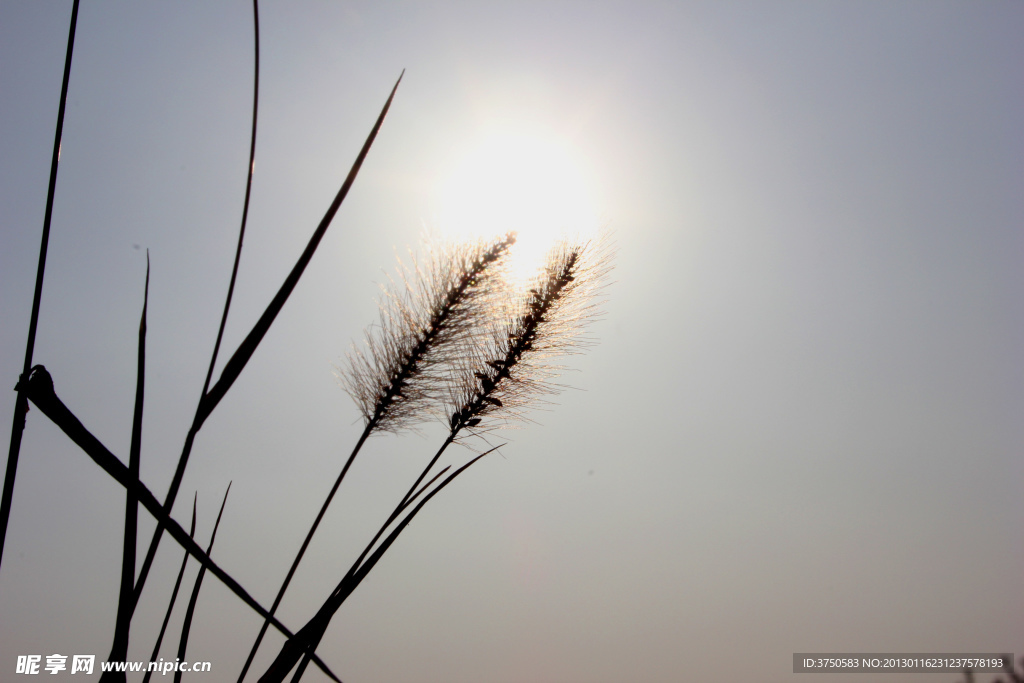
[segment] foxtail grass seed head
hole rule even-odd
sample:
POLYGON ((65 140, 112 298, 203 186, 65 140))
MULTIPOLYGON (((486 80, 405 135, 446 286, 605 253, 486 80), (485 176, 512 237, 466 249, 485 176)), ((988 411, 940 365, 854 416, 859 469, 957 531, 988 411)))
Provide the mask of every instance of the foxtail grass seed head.
POLYGON ((511 233, 490 243, 478 242, 445 245, 432 250, 422 266, 414 261, 410 267, 400 267, 398 278, 385 287, 380 303, 379 324, 367 331, 365 352, 354 348, 349 354, 347 365, 338 372, 343 386, 356 403, 367 426, 373 431, 397 432, 427 418, 431 408, 444 400, 449 373, 447 369, 464 351, 469 337, 490 319, 493 298, 500 287, 500 265, 516 238, 511 233))
POLYGON ((553 362, 556 357, 571 354, 590 342, 583 335, 586 326, 600 311, 596 299, 610 270, 610 250, 605 239, 596 238, 591 240, 559 243, 548 255, 540 271, 528 291, 510 300, 483 343, 467 349, 456 362, 447 404, 446 419, 454 436, 464 429, 471 434, 494 428, 493 418, 503 418, 507 422, 523 419, 526 407, 540 401, 542 396, 557 393, 560 387, 553 383, 563 368, 553 362))

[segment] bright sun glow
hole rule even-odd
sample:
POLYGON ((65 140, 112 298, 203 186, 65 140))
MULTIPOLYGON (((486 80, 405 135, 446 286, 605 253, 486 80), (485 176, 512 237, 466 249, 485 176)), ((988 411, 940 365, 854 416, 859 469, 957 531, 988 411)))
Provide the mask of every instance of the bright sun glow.
POLYGON ((592 200, 581 168, 566 148, 555 141, 534 135, 504 133, 487 136, 461 161, 440 188, 439 227, 442 234, 457 239, 492 237, 514 230, 517 234, 517 242, 510 256, 510 268, 514 278, 525 279, 533 275, 547 251, 559 237, 570 235, 589 236, 597 230, 597 219, 592 200))

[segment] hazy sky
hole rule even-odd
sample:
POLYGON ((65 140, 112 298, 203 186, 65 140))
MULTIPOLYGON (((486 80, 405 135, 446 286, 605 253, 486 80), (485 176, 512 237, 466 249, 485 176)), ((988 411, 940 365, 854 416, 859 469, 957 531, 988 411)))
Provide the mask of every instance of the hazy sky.
MULTIPOLYGON (((233 482, 213 556, 267 606, 362 426, 332 370, 376 316, 374 299, 399 253, 419 247, 424 227, 438 228, 455 200, 442 189, 499 132, 552 151, 536 171, 562 168, 599 222, 612 230, 618 251, 603 318, 590 329, 598 345, 571 359, 566 391, 522 429, 498 434, 509 445, 481 461, 430 503, 335 618, 318 652, 345 681, 448 682, 875 681, 892 677, 792 674, 793 652, 1024 652, 1024 87, 1024 5, 1015 2, 814 2, 264 3, 261 7, 260 120, 250 220, 221 365, 262 312, 332 199, 400 72, 407 71, 369 159, 297 289, 244 373, 198 436, 174 515, 187 528, 193 492, 199 491, 197 539, 206 545, 225 486, 233 482)), ((61 398, 112 451, 127 460, 135 382, 135 347, 147 247, 152 261, 142 480, 163 499, 202 385, 227 288, 244 191, 252 84, 252 8, 236 2, 81 4, 35 361, 47 365, 61 398)), ((105 660, 113 634, 125 493, 37 410, 30 411, 0 579, 0 678, 10 679, 18 654, 95 654, 105 660)), ((71 2, 3 2, 0 7, 0 366, 10 390, 23 362, 71 2)), ((310 617, 444 437, 442 425, 426 424, 419 434, 374 437, 357 460, 280 609, 281 619, 296 629, 310 617)), ((206 577, 187 654, 213 663, 204 681, 234 681, 261 621, 212 577, 206 577)), ((166 537, 136 616, 129 658, 148 659, 182 552, 166 537)), ((192 563, 162 656, 172 658, 195 567, 192 563)), ((7 390, 0 406, 0 441, 7 444, 15 395, 7 390)), ((261 673, 284 641, 273 635, 254 667, 261 673)), ((518 212, 549 213, 529 203, 538 189, 509 204, 518 212)), ((898 680, 954 681, 957 675, 925 674, 898 680)), ((142 512, 141 546, 148 544, 152 519, 142 512)), ((453 448, 450 463, 472 454, 453 448)))

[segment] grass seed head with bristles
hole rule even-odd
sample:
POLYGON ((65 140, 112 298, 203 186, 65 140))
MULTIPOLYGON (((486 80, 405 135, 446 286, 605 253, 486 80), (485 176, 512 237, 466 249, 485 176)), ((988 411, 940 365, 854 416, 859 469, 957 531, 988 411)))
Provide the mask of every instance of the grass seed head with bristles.
POLYGON ((494 427, 493 418, 504 418, 505 422, 523 419, 527 407, 540 401, 540 397, 556 393, 561 388, 553 382, 563 368, 553 361, 557 357, 573 353, 589 341, 582 336, 585 326, 599 314, 599 304, 595 300, 610 270, 610 251, 604 238, 596 238, 591 240, 559 243, 548 255, 537 277, 527 292, 512 301, 483 343, 467 350, 457 363, 448 399, 446 418, 454 436, 464 429, 476 434, 494 427))
POLYGON ((367 334, 365 353, 353 348, 346 367, 339 372, 343 386, 357 404, 367 427, 372 431, 396 432, 424 419, 432 405, 444 399, 448 366, 466 349, 466 339, 488 320, 496 288, 500 286, 500 265, 516 237, 511 233, 491 243, 477 242, 444 245, 431 251, 425 266, 421 267, 414 260, 411 268, 400 268, 399 281, 392 280, 379 303, 380 323, 367 334))

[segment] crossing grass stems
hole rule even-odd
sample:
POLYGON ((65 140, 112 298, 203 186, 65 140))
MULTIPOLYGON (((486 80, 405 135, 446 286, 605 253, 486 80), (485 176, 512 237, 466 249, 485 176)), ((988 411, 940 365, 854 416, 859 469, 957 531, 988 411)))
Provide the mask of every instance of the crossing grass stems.
MULTIPOLYGON (((559 390, 557 359, 589 345, 584 328, 598 315, 598 298, 611 266, 611 251, 606 238, 566 239, 554 245, 531 282, 522 288, 506 272, 505 264, 517 238, 513 232, 488 240, 431 244, 425 258, 402 266, 381 295, 379 321, 367 331, 364 348, 353 348, 337 373, 364 420, 364 428, 304 540, 270 609, 265 608, 211 558, 213 536, 205 551, 195 541, 195 504, 188 534, 170 515, 197 434, 237 378, 290 295, 352 185, 394 99, 399 77, 350 171, 277 295, 210 387, 231 303, 247 220, 255 156, 259 84, 259 11, 253 0, 253 17, 255 53, 251 143, 242 218, 230 284, 205 383, 170 488, 162 504, 139 479, 149 280, 148 252, 144 305, 139 329, 136 400, 128 468, 94 436, 56 395, 53 379, 42 365, 33 366, 20 378, 15 423, 23 422, 29 400, 127 491, 120 596, 109 662, 126 658, 132 617, 165 530, 186 550, 152 656, 158 656, 189 556, 201 563, 178 643, 178 656, 183 658, 203 576, 209 571, 265 619, 238 679, 244 680, 266 631, 272 626, 286 637, 285 645, 259 681, 299 680, 311 662, 333 680, 340 680, 315 652, 334 614, 425 505, 466 469, 497 448, 486 440, 495 429, 523 420, 529 408, 559 390), (443 443, 314 616, 294 634, 274 616, 309 543, 358 453, 371 434, 402 432, 432 418, 441 420, 448 431, 443 443), (137 516, 140 503, 158 522, 140 572, 136 578, 137 516), (452 471, 452 464, 433 471, 439 459, 452 443, 491 445, 452 471)), ((4 533, 12 496, 21 430, 13 430, 4 494, 4 533)), ((59 148, 79 0, 74 1, 55 149, 59 148)), ((41 284, 59 154, 54 152, 36 291, 41 284)), ((39 301, 34 304, 26 364, 29 369, 39 301)), ((125 681, 125 672, 104 672, 103 682, 125 681)))

